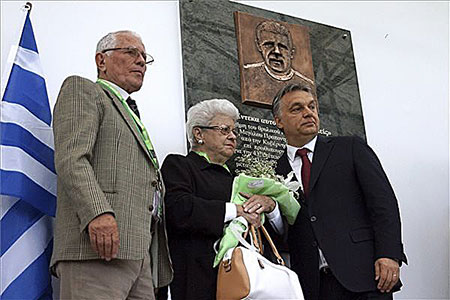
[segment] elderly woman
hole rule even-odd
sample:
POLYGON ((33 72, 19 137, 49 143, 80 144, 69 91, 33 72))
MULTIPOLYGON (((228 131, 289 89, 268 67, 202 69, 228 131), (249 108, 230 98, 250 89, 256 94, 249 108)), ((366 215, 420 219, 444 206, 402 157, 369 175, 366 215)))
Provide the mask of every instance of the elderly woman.
POLYGON ((187 156, 171 154, 165 160, 162 167, 162 172, 166 190, 165 198, 169 244, 174 270, 174 279, 170 286, 172 300, 185 299, 215 299, 216 289, 217 269, 213 269, 213 262, 215 254, 213 247, 215 241, 222 237, 224 224, 238 216, 243 216, 252 224, 259 226, 259 213, 272 211, 276 204, 268 197, 259 196, 259 201, 253 201, 255 207, 246 207, 245 212, 242 206, 230 203, 233 176, 225 163, 235 153, 238 134, 236 130, 236 122, 239 117, 238 109, 228 100, 214 99, 201 102, 190 108, 187 114, 186 128, 191 150, 187 156))

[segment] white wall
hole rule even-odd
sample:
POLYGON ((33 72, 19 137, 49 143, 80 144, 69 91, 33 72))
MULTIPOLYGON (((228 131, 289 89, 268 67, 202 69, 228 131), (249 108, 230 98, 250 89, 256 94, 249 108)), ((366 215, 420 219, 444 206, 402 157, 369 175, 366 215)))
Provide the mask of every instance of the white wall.
MULTIPOLYGON (((395 295, 397 299, 449 299, 449 44, 449 2, 432 3, 418 2, 352 2, 240 1, 242 3, 346 29, 351 31, 368 140, 378 154, 398 196, 403 222, 403 237, 410 264, 402 268, 403 291, 395 295)), ((70 74, 77 74, 95 79, 94 51, 97 40, 107 32, 127 28, 140 33, 149 53, 154 54, 156 61, 148 70, 143 89, 134 95, 137 100, 161 161, 170 152, 185 152, 184 122, 179 17, 176 1, 118 2, 75 2, 35 1, 32 13, 32 21, 47 81, 51 104, 53 105, 63 79, 70 74)), ((24 2, 1 2, 1 59, 3 72, 10 46, 16 42, 22 25, 22 14, 19 9, 24 2)))
MULTIPOLYGON (((96 45, 99 39, 109 32, 125 29, 133 30, 141 35, 147 51, 155 58, 155 62, 148 67, 142 89, 132 95, 137 102, 160 161, 170 152, 186 153, 186 140, 184 132, 184 103, 182 93, 181 44, 178 5, 177 1, 33 1, 31 18, 46 79, 51 106, 55 103, 61 84, 66 77, 73 74, 81 75, 95 81, 96 77, 96 70, 94 58, 96 45)), ((19 38, 24 16, 20 8, 26 1, 5 2, 1 1, 1 39, 2 85, 4 74, 4 65, 12 44, 17 44, 19 38)))

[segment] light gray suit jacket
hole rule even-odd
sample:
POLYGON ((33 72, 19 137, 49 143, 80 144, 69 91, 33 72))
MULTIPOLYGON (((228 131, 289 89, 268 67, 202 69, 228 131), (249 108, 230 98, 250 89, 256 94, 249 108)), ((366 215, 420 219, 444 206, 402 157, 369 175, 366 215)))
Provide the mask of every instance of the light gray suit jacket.
POLYGON ((76 76, 71 76, 64 81, 54 109, 53 126, 55 145, 55 164, 58 177, 56 222, 54 236, 54 246, 51 266, 62 260, 79 260, 100 259, 98 255, 91 247, 87 227, 94 218, 104 213, 113 213, 118 224, 120 243, 117 259, 141 260, 150 250, 154 283, 155 287, 167 285, 172 280, 172 270, 168 250, 164 214, 161 222, 155 224, 153 237, 150 230, 152 216, 153 200, 158 172, 153 166, 148 152, 132 119, 116 96, 90 80, 76 76))

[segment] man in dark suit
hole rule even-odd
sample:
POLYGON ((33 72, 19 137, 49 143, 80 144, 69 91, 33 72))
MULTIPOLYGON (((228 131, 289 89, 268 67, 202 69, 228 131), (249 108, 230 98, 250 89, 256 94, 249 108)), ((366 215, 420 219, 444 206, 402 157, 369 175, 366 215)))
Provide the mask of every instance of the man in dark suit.
POLYGON ((276 172, 285 176, 293 170, 297 178, 302 182, 303 192, 299 200, 302 207, 295 223, 288 231, 288 241, 292 269, 298 274, 306 299, 392 299, 392 292, 398 290, 401 285, 399 278, 399 265, 406 260, 401 239, 401 225, 397 201, 391 186, 375 153, 362 139, 355 137, 326 137, 318 136, 319 124, 318 105, 309 87, 301 84, 289 84, 280 90, 273 101, 273 112, 277 127, 283 131, 288 143, 286 151, 278 161, 276 172))

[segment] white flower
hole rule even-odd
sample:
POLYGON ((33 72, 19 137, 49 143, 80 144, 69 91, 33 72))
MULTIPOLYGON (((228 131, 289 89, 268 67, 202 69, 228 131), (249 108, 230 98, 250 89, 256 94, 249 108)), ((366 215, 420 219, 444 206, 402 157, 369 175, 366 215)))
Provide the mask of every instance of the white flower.
POLYGON ((290 191, 296 192, 300 187, 302 191, 303 189, 303 188, 300 182, 293 180, 294 176, 294 172, 292 170, 287 176, 285 179, 283 177, 282 182, 290 191))

